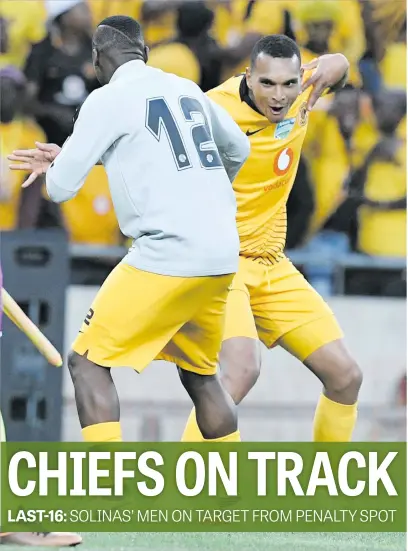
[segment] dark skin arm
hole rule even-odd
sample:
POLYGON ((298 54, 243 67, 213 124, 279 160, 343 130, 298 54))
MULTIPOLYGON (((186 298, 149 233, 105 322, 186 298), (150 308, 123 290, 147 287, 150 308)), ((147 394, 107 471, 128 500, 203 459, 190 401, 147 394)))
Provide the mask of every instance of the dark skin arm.
POLYGON ((59 122, 60 125, 68 131, 72 130, 73 109, 68 107, 45 103, 38 100, 38 85, 33 82, 29 82, 27 86, 27 91, 23 109, 26 114, 33 117, 49 117, 59 122))
POLYGON ((349 70, 347 70, 343 77, 335 84, 329 88, 328 92, 331 93, 335 93, 335 92, 340 90, 343 89, 347 82, 349 77, 349 70))
POLYGON ((18 229, 32 229, 38 226, 37 225, 41 207, 41 192, 44 181, 44 176, 38 178, 36 182, 27 188, 23 188, 20 197, 18 216, 18 229))
POLYGON ((249 57, 252 50, 257 41, 263 36, 259 34, 251 32, 246 34, 242 39, 237 46, 226 48, 221 50, 221 58, 223 63, 228 66, 234 66, 249 57))
POLYGON ((406 204, 407 200, 406 197, 401 197, 400 199, 392 201, 374 201, 367 198, 363 198, 361 202, 364 206, 368 206, 380 210, 387 211, 406 210, 406 204))

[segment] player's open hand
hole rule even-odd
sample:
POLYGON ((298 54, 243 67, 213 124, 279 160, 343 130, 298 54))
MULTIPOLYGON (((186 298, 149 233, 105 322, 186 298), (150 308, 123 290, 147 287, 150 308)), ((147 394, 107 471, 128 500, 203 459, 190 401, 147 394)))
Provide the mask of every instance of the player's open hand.
POLYGON ((302 66, 303 71, 314 71, 312 75, 302 84, 302 92, 311 87, 313 88, 308 101, 307 108, 310 112, 318 100, 326 90, 333 87, 341 82, 345 78, 348 73, 349 63, 346 57, 341 54, 327 54, 321 56, 302 66))
POLYGON ((9 161, 14 161, 16 164, 9 165, 11 170, 29 171, 32 173, 22 185, 23 189, 29 186, 40 176, 45 174, 51 164, 60 152, 61 148, 55 144, 46 144, 39 142, 35 142, 37 149, 19 150, 15 150, 12 154, 7 157, 9 161))

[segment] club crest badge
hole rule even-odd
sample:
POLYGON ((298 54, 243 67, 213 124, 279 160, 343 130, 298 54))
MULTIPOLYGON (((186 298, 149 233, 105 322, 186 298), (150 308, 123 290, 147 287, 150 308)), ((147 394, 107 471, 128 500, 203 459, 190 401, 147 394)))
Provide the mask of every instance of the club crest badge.
POLYGON ((299 125, 301 126, 305 126, 308 120, 308 115, 307 104, 305 101, 301 106, 300 108, 298 118, 299 116, 299 125))

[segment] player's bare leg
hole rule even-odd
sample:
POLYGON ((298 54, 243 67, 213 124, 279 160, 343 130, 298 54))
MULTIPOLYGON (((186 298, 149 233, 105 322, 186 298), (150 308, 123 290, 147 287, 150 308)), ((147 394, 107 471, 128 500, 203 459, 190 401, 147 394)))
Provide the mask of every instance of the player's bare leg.
POLYGON ((83 436, 85 441, 110 442, 117 442, 122 440, 120 424, 120 408, 118 395, 109 368, 99 366, 83 356, 71 351, 68 361, 68 366, 74 386, 77 409, 83 436))
POLYGON ((237 427, 237 418, 236 407, 233 400, 221 383, 218 375, 201 375, 178 368, 180 378, 183 384, 194 404, 196 413, 197 423, 202 435, 201 439, 210 440, 217 440, 227 442, 241 441, 237 427))
MULTIPOLYGON (((260 342, 255 339, 244 337, 233 337, 223 342, 219 357, 221 370, 220 371, 220 383, 225 390, 232 398, 234 403, 237 405, 241 402, 254 386, 260 374, 261 362, 261 357, 260 342)), ((182 437, 182 441, 202 441, 203 437, 198 427, 198 423, 196 419, 196 410, 193 409, 188 420, 182 437)))
MULTIPOLYGON (((314 422, 313 437, 314 441, 350 441, 355 425, 357 417, 357 403, 359 391, 362 383, 362 373, 358 365, 348 351, 342 339, 338 339, 322 346, 303 360, 304 365, 314 373, 323 384, 323 391, 316 409, 314 422)), ((222 382, 237 404, 250 392, 258 377, 260 369, 260 354, 256 355, 258 340, 238 337, 224 342, 220 357, 222 369, 222 382)), ((278 344, 294 355, 295 346, 287 346, 287 341, 283 337, 278 344)))
MULTIPOLYGON (((347 441, 351 439, 357 416, 357 403, 358 395, 362 382, 362 374, 359 367, 348 351, 343 340, 337 340, 323 346, 311 354, 303 362, 322 382, 324 389, 315 413, 313 436, 314 441, 347 441)), ((236 337, 223 342, 220 358, 222 378, 221 382, 237 404, 249 393, 258 378, 260 370, 260 361, 259 342, 254 339, 236 337)), ((182 438, 183 441, 201 441, 202 437, 195 421, 195 413, 193 409, 182 438)), ((287 347, 282 339, 278 343, 293 355, 293 351, 287 347)))
MULTIPOLYGON (((88 441, 121 441, 120 418, 120 407, 117 392, 109 369, 96 364, 74 352, 70 353, 68 364, 75 390, 75 396, 78 413, 84 439, 88 441)), ((198 422, 206 440, 221 439, 227 441, 239 441, 239 434, 237 430, 237 417, 233 400, 222 386, 217 376, 213 375, 205 376, 196 374, 179 368, 180 379, 190 396, 197 410, 198 422)))
POLYGON ((324 388, 316 410, 314 422, 314 441, 350 441, 357 418, 357 402, 363 376, 360 368, 345 346, 344 341, 340 339, 324 345, 303 361, 304 365, 314 373, 322 383, 324 388))
POLYGON ((259 378, 261 367, 261 345, 260 341, 250 338, 244 337, 233 337, 223 342, 219 357, 221 370, 221 383, 233 399, 236 405, 240 404, 241 402, 253 387, 259 378))
POLYGON ((312 354, 304 361, 304 365, 309 369, 317 376, 324 386, 324 393, 330 400, 347 405, 353 405, 357 401, 359 392, 362 382, 362 374, 361 370, 356 362, 350 354, 342 340, 337 340, 323 346, 312 354))

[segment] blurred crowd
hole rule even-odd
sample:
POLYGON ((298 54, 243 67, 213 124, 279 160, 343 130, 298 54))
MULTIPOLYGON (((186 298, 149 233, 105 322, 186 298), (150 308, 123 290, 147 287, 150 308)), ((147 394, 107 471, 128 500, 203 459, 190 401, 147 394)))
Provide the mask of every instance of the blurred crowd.
POLYGON ((149 64, 195 81, 206 91, 224 80, 245 70, 251 49, 257 40, 265 34, 282 33, 294 38, 300 46, 304 63, 324 53, 341 52, 347 56, 351 65, 349 82, 344 90, 321 99, 312 115, 296 182, 288 204, 288 248, 305 248, 324 239, 339 248, 382 257, 406 257, 406 5, 405 0, 147 0, 3 0, 0 4, 0 229, 60 227, 67 231, 72 242, 103 245, 117 245, 126 242, 118 228, 103 166, 92 169, 83 188, 74 200, 58 206, 48 201, 41 180, 23 190, 21 173, 9 171, 7 157, 13 150, 34 147, 35 141, 46 141, 62 145, 71 132, 75 113, 90 92, 97 87, 91 60, 91 37, 94 26, 105 17, 117 14, 132 16, 142 22, 150 52, 149 64))

